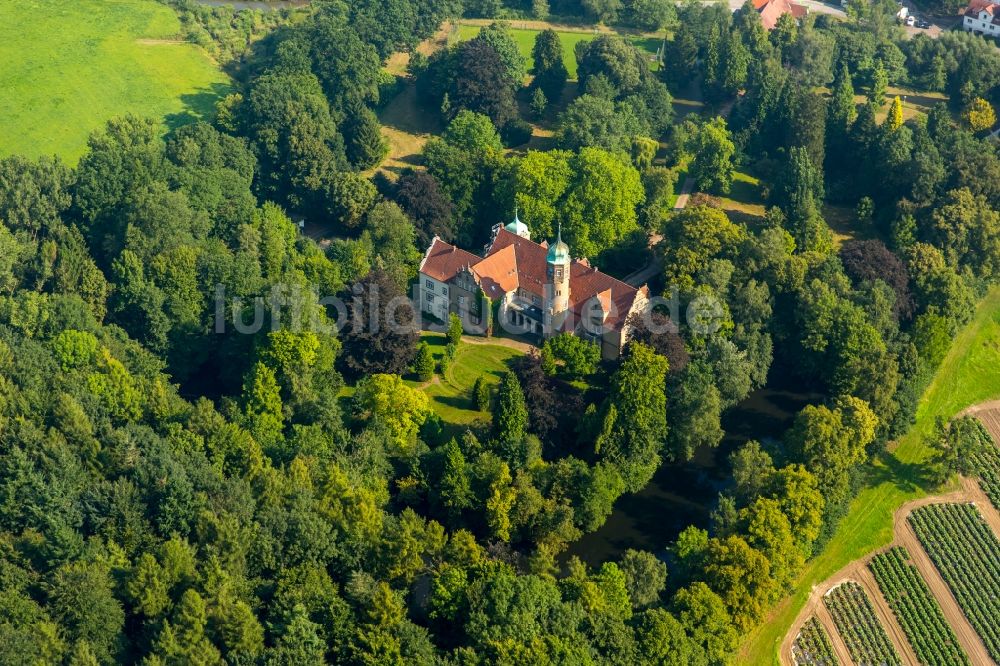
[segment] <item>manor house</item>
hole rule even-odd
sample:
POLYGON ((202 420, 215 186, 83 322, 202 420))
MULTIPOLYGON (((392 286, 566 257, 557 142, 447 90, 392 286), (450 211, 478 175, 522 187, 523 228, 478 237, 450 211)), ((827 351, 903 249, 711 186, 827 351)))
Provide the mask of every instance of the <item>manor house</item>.
POLYGON ((474 326, 502 325, 507 330, 544 339, 563 332, 570 332, 601 344, 603 358, 617 358, 626 340, 628 315, 643 310, 648 300, 648 287, 635 288, 596 269, 584 258, 574 259, 559 232, 553 244, 532 242, 529 228, 515 216, 515 220, 507 225, 496 225, 483 256, 466 251, 435 237, 422 260, 419 271, 420 309, 443 321, 453 312, 474 326))

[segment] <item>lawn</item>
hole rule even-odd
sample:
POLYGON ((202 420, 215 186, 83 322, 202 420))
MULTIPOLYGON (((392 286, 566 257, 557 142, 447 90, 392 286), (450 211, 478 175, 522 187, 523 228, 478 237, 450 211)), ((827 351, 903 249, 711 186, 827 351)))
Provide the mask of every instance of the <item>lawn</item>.
POLYGON ((747 639, 740 654, 739 663, 762 665, 779 663, 778 652, 782 639, 810 594, 812 588, 851 562, 892 541, 892 514, 900 505, 939 489, 929 486, 923 479, 924 464, 931 452, 924 443, 925 436, 931 432, 937 416, 951 417, 966 407, 1000 396, 1000 288, 994 288, 981 303, 972 322, 956 336, 951 349, 919 403, 915 425, 898 442, 892 453, 870 467, 868 484, 853 502, 850 510, 824 552, 809 563, 795 585, 795 593, 780 604, 766 623, 747 639))
MULTIPOLYGON (((431 406, 442 420, 454 426, 465 426, 479 419, 489 419, 489 414, 475 409, 472 404, 472 389, 478 376, 485 375, 490 383, 499 383, 501 375, 507 371, 509 360, 521 355, 520 351, 506 346, 490 344, 476 344, 463 342, 459 346, 455 357, 444 376, 436 375, 436 381, 425 386, 424 391, 431 399, 431 406)), ((437 360, 443 356, 447 340, 442 334, 424 333, 424 338, 429 344, 437 360)), ((411 386, 419 386, 418 382, 408 381, 411 386)))
POLYGON ((229 91, 228 78, 199 47, 175 40, 181 26, 173 10, 152 0, 8 0, 0 3, 0 116, 0 156, 20 154, 32 157, 53 153, 74 164, 84 151, 89 134, 115 116, 130 113, 155 118, 167 129, 211 113, 217 99, 229 91))
MULTIPOLYGON (((595 31, 575 31, 557 30, 562 46, 565 63, 571 79, 575 79, 577 74, 577 64, 575 54, 576 45, 582 42, 588 42, 594 39, 599 33, 595 31)), ((511 28, 510 32, 525 59, 526 67, 529 71, 533 64, 531 55, 535 40, 541 30, 520 28, 511 28)), ((646 36, 626 35, 625 37, 641 50, 646 52, 653 57, 662 43, 661 39, 646 36)), ((481 25, 460 24, 454 39, 459 42, 474 38, 481 29, 481 25)))

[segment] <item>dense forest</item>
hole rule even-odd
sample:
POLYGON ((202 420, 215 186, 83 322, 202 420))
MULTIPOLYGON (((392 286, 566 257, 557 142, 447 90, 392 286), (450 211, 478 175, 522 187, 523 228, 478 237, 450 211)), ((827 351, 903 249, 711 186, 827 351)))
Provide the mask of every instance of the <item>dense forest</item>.
POLYGON ((214 123, 188 124, 163 136, 154 121, 123 116, 93 134, 80 164, 9 157, 0 164, 0 664, 724 664, 830 536, 862 480, 864 464, 910 425, 922 390, 1000 268, 1000 159, 975 114, 991 112, 1000 79, 1000 53, 991 42, 963 34, 902 40, 892 22, 893 2, 854 3, 848 23, 815 16, 765 32, 754 9, 643 0, 515 3, 408 0, 316 3, 310 10, 256 22, 253 13, 202 10, 175 0, 190 32, 238 65, 237 91, 220 103, 214 123), (516 207, 540 239, 560 230, 576 251, 611 271, 655 254, 684 305, 704 295, 721 304, 714 327, 634 325, 622 359, 602 362, 591 343, 566 335, 517 360, 495 389, 482 383, 472 396, 493 418, 457 434, 400 375, 435 373, 417 332, 332 326, 336 314, 319 297, 341 294, 361 321, 385 316, 355 294, 378 294, 382 303, 406 292, 429 239, 437 236, 473 249, 516 207), (663 461, 682 461, 722 440, 722 413, 762 387, 777 364, 827 398, 804 409, 781 441, 747 443, 727 461, 733 473, 707 528, 692 526, 657 553, 634 551, 594 568, 562 555, 571 542, 603 525, 619 496, 642 489, 663 461), (529 74, 504 23, 409 64, 420 99, 448 128, 422 150, 423 167, 390 178, 369 175, 387 153, 375 110, 395 85, 381 68, 387 56, 409 50, 461 12, 490 17, 512 12, 570 15, 671 32, 660 68, 620 36, 602 35, 577 47, 578 91, 571 99, 557 34, 540 33, 529 74), (746 220, 705 204, 671 210, 681 164, 703 192, 726 193, 738 167, 750 164, 763 176, 768 206, 763 220, 746 220), (695 73, 719 116, 675 118, 671 103, 695 73), (902 103, 885 89, 898 84, 947 94, 948 103, 904 121, 902 103), (860 239, 837 244, 823 214, 826 202, 851 208, 860 239), (557 118, 553 151, 516 150, 540 115, 557 118), (298 232, 300 218, 332 223, 337 236, 325 250, 298 232), (248 322, 266 300, 265 321, 254 333, 218 326, 219 317, 248 322))

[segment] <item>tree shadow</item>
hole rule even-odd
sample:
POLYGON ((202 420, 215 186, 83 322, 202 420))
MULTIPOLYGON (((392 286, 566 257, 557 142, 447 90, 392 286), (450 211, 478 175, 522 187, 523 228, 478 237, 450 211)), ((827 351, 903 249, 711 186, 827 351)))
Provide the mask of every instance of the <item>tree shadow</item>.
POLYGON ((179 97, 183 107, 181 111, 167 115, 164 120, 169 131, 173 131, 185 125, 197 122, 210 122, 215 116, 216 104, 233 90, 230 85, 223 83, 214 83, 207 87, 201 88, 192 93, 183 94, 179 97))
POLYGON ((919 490, 928 493, 935 491, 939 485, 930 475, 930 471, 925 463, 909 463, 899 460, 895 455, 888 453, 883 453, 878 456, 878 464, 868 466, 866 477, 866 482, 872 486, 890 483, 904 493, 913 493, 919 490))
POLYGON ((473 404, 473 401, 470 395, 463 394, 455 396, 435 396, 433 400, 443 405, 457 409, 467 411, 476 411, 473 404))

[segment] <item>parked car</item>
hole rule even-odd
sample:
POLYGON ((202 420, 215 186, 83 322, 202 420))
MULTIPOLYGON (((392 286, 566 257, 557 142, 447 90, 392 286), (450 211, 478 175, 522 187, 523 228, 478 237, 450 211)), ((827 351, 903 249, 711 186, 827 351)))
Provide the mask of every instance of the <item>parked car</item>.
POLYGON ((915 17, 911 15, 906 17, 905 22, 907 26, 912 27, 915 25, 915 17))
POLYGON ((927 20, 923 19, 917 19, 916 23, 916 27, 922 29, 927 29, 931 27, 931 24, 927 20))

